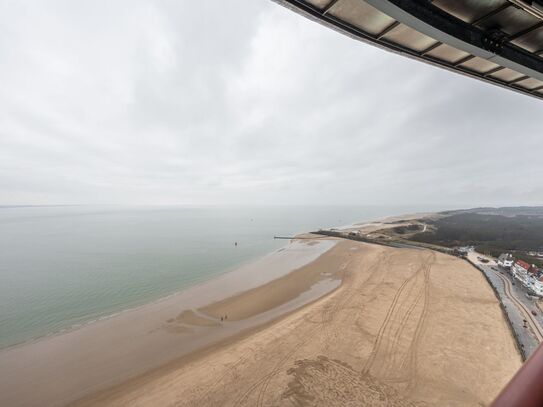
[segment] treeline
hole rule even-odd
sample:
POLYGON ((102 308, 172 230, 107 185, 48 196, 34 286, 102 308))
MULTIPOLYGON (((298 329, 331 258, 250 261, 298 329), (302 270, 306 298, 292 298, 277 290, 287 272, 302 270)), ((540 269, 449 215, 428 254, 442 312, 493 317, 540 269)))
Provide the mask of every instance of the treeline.
POLYGON ((448 215, 471 213, 483 214, 488 215, 501 215, 510 217, 513 216, 523 215, 539 217, 543 217, 543 206, 523 206, 519 207, 483 207, 467 209, 453 210, 446 211, 440 212, 441 214, 448 215))
POLYGON ((411 233, 422 230, 421 226, 417 224, 409 224, 411 225, 393 227, 395 228, 391 229, 396 233, 401 234, 411 233))
POLYGON ((522 252, 535 251, 543 251, 543 217, 530 215, 505 216, 499 215, 475 213, 460 213, 427 222, 434 225, 436 230, 417 234, 410 239, 416 241, 440 245, 447 247, 474 245, 478 251, 496 256, 503 252, 516 252, 518 257, 523 258, 534 263, 534 259, 522 252))

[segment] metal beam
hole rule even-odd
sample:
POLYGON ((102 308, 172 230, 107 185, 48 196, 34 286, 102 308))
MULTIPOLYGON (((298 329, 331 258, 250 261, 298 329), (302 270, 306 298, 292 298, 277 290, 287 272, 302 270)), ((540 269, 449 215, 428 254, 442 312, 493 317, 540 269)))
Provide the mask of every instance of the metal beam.
POLYGON ((522 76, 520 77, 515 79, 507 82, 507 84, 512 85, 510 84, 514 84, 523 80, 531 78, 528 76, 522 76))
POLYGON ((540 21, 534 25, 523 30, 515 34, 508 37, 508 41, 512 41, 521 37, 538 29, 542 27, 543 27, 543 21, 540 21))
POLYGON ((380 33, 376 36, 376 39, 380 39, 388 33, 394 29, 399 25, 400 25, 400 22, 396 21, 395 21, 392 23, 387 27, 380 33))
POLYGON ((327 14, 330 10, 339 0, 331 0, 328 4, 323 10, 323 14, 327 14))
POLYGON ((501 6, 500 6, 486 14, 480 17, 471 23, 471 24, 476 25, 480 24, 481 22, 500 13, 511 6, 511 3, 507 2, 506 3, 501 6))
POLYGON ((488 76, 493 74, 506 68, 500 66, 492 69, 484 73, 484 76, 488 76))
MULTIPOLYGON (((507 82, 490 76, 486 77, 482 74, 473 71, 460 65, 475 57, 473 55, 469 55, 461 59, 455 63, 451 63, 429 55, 421 55, 417 51, 393 42, 384 38, 380 39, 378 35, 371 34, 366 31, 328 13, 324 15, 323 10, 311 4, 304 0, 272 0, 308 18, 326 26, 331 29, 355 39, 401 55, 406 56, 421 61, 476 79, 482 80, 513 91, 541 99, 543 99, 543 94, 532 92, 514 85, 508 85, 507 82)), ((493 55, 488 52, 488 55, 493 55)))
POLYGON ((437 48, 442 45, 444 45, 439 41, 434 44, 430 46, 421 52, 420 55, 423 56, 427 54, 429 52, 437 48))
POLYGON ((439 41, 514 70, 528 76, 543 80, 543 60, 530 52, 507 42, 507 37, 499 31, 485 31, 471 24, 465 22, 449 14, 425 0, 366 0, 366 2, 382 12, 420 32, 429 36, 439 41))
POLYGON ((453 66, 457 67, 470 60, 475 58, 475 56, 471 55, 469 55, 465 57, 456 62, 453 66))

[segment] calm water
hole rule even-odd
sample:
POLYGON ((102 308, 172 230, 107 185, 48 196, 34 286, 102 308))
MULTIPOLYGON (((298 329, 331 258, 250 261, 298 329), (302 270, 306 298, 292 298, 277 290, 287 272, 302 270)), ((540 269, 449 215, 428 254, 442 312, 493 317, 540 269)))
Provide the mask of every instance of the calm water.
POLYGON ((0 348, 31 339, 157 299, 218 275, 278 248, 287 242, 273 239, 273 235, 285 235, 379 218, 388 215, 424 210, 430 208, 398 207, 213 207, 200 208, 179 207, 0 207, 0 348))

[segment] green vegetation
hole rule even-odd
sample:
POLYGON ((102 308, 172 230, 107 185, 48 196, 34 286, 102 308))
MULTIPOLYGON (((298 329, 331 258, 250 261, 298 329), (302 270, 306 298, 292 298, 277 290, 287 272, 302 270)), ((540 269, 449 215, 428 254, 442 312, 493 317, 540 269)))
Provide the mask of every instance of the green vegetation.
POLYGON ((392 230, 396 233, 400 234, 413 233, 422 230, 422 226, 417 224, 409 224, 411 225, 394 227, 392 230))
POLYGON ((448 212, 447 216, 434 220, 425 220, 425 222, 434 226, 433 230, 423 233, 415 234, 410 240, 450 247, 472 245, 480 252, 496 256, 504 252, 512 252, 516 257, 532 263, 543 265, 543 260, 528 256, 525 252, 534 251, 543 251, 543 208, 481 208, 476 210, 448 212))

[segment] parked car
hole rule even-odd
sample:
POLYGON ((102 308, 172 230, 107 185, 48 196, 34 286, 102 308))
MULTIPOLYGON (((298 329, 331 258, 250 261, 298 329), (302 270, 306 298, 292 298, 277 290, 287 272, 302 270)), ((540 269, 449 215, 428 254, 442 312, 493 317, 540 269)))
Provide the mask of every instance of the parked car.
POLYGON ((537 316, 537 312, 533 310, 531 311, 532 315, 537 316))

